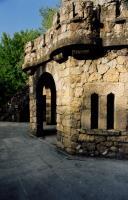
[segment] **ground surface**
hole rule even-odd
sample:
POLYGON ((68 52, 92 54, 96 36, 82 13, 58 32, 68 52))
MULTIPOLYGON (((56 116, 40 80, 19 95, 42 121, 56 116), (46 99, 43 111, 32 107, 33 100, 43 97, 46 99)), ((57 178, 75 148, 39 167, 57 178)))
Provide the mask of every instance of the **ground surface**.
POLYGON ((9 123, 4 123, 0 122, 0 200, 128 200, 128 161, 98 159, 90 158, 84 158, 72 157, 57 151, 57 150, 54 144, 55 138, 51 137, 47 137, 44 141, 40 138, 31 137, 28 133, 28 128, 27 124, 9 123))

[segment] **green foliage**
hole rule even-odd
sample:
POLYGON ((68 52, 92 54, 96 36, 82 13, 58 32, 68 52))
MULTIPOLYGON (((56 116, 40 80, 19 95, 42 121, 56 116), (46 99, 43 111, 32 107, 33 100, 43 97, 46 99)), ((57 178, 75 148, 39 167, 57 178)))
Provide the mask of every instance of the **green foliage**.
POLYGON ((62 0, 57 0, 57 5, 53 7, 42 7, 39 11, 41 18, 42 22, 41 20, 41 29, 40 27, 41 32, 45 33, 43 32, 46 32, 50 27, 51 29, 54 14, 57 12, 61 4, 62 0))
MULTIPOLYGON (((27 81, 27 75, 22 71, 22 67, 24 55, 24 45, 29 41, 33 40, 40 35, 40 31, 38 30, 29 30, 25 31, 17 32, 11 38, 7 33, 3 33, 2 36, 0 43, 0 105, 5 103, 13 94, 24 87, 27 81)), ((41 8, 40 10, 40 14, 42 18, 41 28, 41 32, 44 32, 52 26, 53 15, 55 14, 58 9, 58 6, 57 6, 53 8, 41 8)), ((60 2, 60 0, 57 1, 60 2)))
POLYGON ((39 31, 32 30, 28 31, 29 30, 26 31, 16 32, 12 38, 8 35, 9 34, 3 33, 0 44, 0 104, 2 104, 6 102, 10 96, 14 94, 16 91, 21 89, 25 86, 27 79, 27 77, 25 73, 23 73, 22 68, 24 53, 24 46, 26 43, 27 42, 34 39, 39 36, 39 31))
POLYGON ((57 12, 57 8, 47 8, 49 7, 45 8, 42 7, 39 11, 42 18, 41 27, 42 28, 40 28, 42 32, 46 32, 50 27, 51 29, 53 17, 56 12, 57 12))

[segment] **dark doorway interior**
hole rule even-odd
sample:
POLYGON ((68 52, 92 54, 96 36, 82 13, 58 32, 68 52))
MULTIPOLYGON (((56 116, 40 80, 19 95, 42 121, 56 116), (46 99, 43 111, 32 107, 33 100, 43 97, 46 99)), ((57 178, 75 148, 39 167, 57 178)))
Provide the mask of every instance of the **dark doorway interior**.
POLYGON ((56 128, 55 130, 56 124, 56 89, 54 80, 51 74, 45 72, 39 79, 37 83, 37 92, 36 90, 37 96, 37 135, 40 136, 44 136, 48 134, 55 134, 56 132, 56 128))
POLYGON ((107 129, 114 129, 114 95, 115 94, 111 93, 107 95, 107 129))
POLYGON ((91 129, 97 129, 98 127, 98 116, 99 104, 98 106, 99 102, 99 99, 98 94, 95 93, 91 95, 91 129))
POLYGON ((47 121, 46 120, 46 95, 43 95, 42 98, 43 103, 42 101, 43 106, 43 122, 47 121))

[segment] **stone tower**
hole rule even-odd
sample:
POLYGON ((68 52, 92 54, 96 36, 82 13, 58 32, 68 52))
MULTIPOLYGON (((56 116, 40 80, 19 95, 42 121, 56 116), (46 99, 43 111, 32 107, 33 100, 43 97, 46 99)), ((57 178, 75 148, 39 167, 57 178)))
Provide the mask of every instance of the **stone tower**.
POLYGON ((52 27, 43 35, 33 41, 26 44, 23 70, 29 74, 30 96, 30 129, 32 133, 38 136, 44 135, 43 121, 46 120, 46 123, 56 124, 57 128, 57 145, 70 153, 75 153, 89 155, 98 155, 111 157, 112 156, 127 156, 128 152, 128 6, 125 1, 107 0, 88 1, 82 0, 63 0, 61 9, 55 14, 52 27))

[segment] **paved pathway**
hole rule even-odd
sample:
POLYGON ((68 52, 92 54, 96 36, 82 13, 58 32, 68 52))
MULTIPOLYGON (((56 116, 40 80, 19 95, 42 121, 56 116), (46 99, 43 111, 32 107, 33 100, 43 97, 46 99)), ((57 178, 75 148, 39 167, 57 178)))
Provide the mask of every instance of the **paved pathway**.
POLYGON ((90 158, 84 158, 72 157, 57 151, 54 144, 55 141, 53 137, 48 137, 44 140, 40 138, 30 137, 28 133, 28 128, 27 124, 11 123, 4 123, 0 122, 0 200, 128 200, 128 161, 98 159, 90 158))

